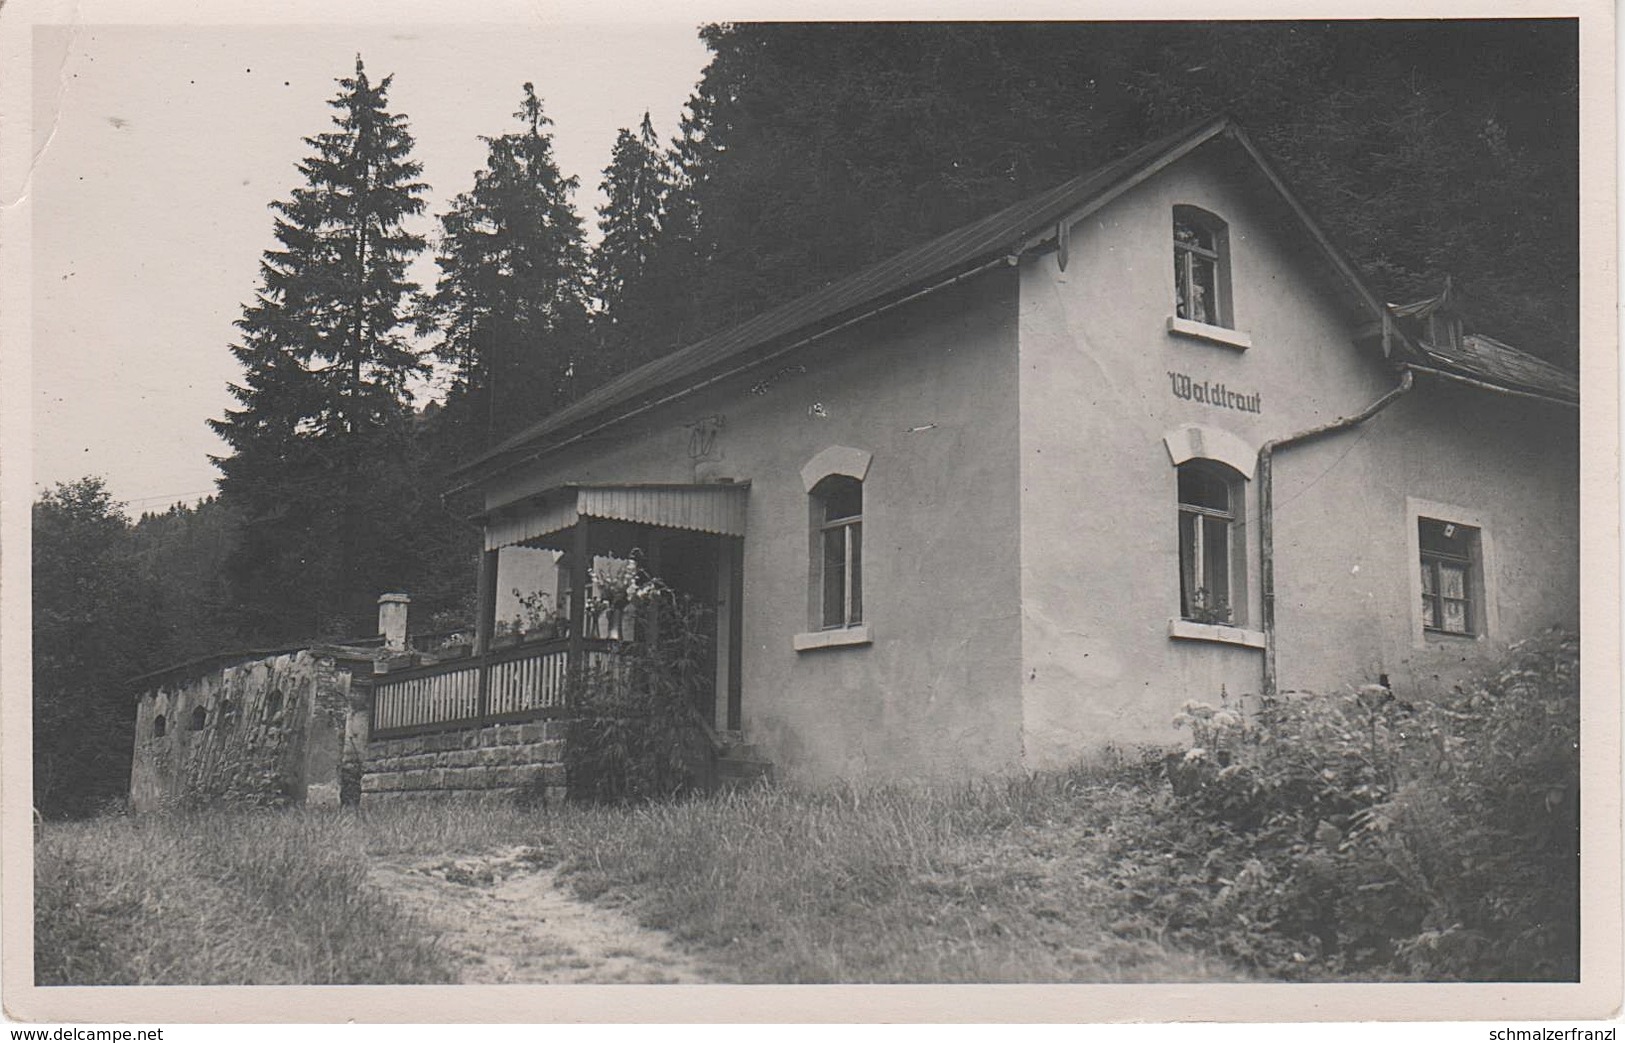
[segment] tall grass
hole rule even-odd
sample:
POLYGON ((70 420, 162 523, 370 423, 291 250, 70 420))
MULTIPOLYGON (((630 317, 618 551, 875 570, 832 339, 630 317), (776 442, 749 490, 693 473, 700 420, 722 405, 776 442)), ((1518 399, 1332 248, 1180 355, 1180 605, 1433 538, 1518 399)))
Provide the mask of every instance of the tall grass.
POLYGON ((1178 980, 1234 979, 1239 973, 1221 961, 1181 953, 1117 913, 1123 903, 1107 880, 1104 828, 1124 808, 1149 799, 1138 786, 1073 774, 1003 779, 958 786, 891 786, 804 791, 768 787, 716 797, 620 808, 525 809, 500 801, 390 804, 357 812, 216 812, 44 825, 36 845, 36 975, 40 984, 432 982, 456 980, 457 970, 424 925, 407 918, 368 882, 368 865, 378 860, 432 860, 526 844, 556 856, 565 880, 585 898, 621 906, 649 926, 668 929, 724 982, 954 982, 1178 980))
POLYGON ((109 818, 39 827, 35 850, 35 979, 37 984, 266 984, 411 983, 455 980, 455 974, 422 929, 367 885, 368 859, 354 815, 289 812, 216 812, 136 818, 109 818))
POLYGON ((648 924, 668 929, 712 960, 725 979, 747 982, 956 982, 1210 980, 1243 977, 1228 964, 1173 949, 1118 916, 1121 900, 1107 881, 1103 831, 1118 805, 1145 799, 1138 787, 1075 775, 1044 775, 944 787, 894 786, 804 792, 766 787, 713 799, 649 805, 632 810, 586 809, 548 819, 545 831, 568 856, 563 868, 583 894, 627 904, 648 924))

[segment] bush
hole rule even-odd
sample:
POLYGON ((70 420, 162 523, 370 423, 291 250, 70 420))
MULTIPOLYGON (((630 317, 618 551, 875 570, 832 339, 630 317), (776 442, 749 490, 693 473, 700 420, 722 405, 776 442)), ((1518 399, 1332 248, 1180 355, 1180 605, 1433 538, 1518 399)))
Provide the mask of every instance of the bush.
POLYGON ((586 673, 571 701, 581 710, 570 722, 566 756, 569 789, 572 797, 595 801, 622 802, 678 795, 705 787, 712 747, 707 726, 697 709, 699 699, 713 680, 704 606, 662 588, 653 602, 658 612, 657 631, 621 645, 618 654, 586 673))
POLYGON ((1513 649, 1503 669, 1432 704, 1410 705, 1382 686, 1366 686, 1338 695, 1294 696, 1257 706, 1188 704, 1178 721, 1192 729, 1193 746, 1169 760, 1168 773, 1178 799, 1160 840, 1170 849, 1156 886, 1133 882, 1161 908, 1165 925, 1279 976, 1367 976, 1442 980, 1576 980, 1578 972, 1579 726, 1578 639, 1556 632, 1513 649))

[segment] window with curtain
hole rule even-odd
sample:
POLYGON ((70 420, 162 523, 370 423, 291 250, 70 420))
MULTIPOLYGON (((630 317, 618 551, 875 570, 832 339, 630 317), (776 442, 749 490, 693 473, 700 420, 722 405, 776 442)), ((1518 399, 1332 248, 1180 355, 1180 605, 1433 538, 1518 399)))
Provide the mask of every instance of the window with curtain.
POLYGON ((1473 636, 1480 632, 1476 589, 1478 582, 1479 530, 1465 525, 1427 518, 1418 518, 1422 585, 1422 617, 1425 630, 1438 633, 1473 636))

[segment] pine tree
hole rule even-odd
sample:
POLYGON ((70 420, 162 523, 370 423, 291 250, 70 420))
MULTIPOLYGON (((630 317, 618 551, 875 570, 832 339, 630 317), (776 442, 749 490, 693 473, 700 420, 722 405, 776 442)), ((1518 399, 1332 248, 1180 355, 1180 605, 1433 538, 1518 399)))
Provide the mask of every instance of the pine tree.
POLYGON ((585 363, 588 264, 582 225, 569 197, 579 182, 561 175, 552 153, 551 123, 532 84, 526 82, 517 118, 522 130, 484 139, 489 155, 471 190, 457 196, 442 219, 436 262, 442 272, 422 311, 425 330, 438 326, 441 336, 434 353, 449 367, 452 380, 444 420, 465 457, 566 402, 573 392, 574 376, 585 363))
POLYGON ((340 79, 332 130, 303 140, 314 152, 297 166, 305 181, 287 200, 274 202, 276 247, 264 252, 259 290, 237 323, 243 339, 231 349, 246 375, 229 389, 241 406, 209 424, 229 445, 231 454, 217 458, 223 502, 243 513, 245 530, 231 567, 239 597, 250 609, 249 632, 257 638, 275 639, 365 627, 364 614, 381 560, 369 500, 376 500, 380 457, 408 452, 408 380, 426 370, 405 329, 403 306, 417 287, 406 278, 407 267, 425 241, 405 228, 407 219, 423 211, 421 165, 409 158, 413 144, 403 116, 387 111, 390 76, 372 84, 358 55, 353 78, 340 79))
POLYGON ((659 247, 667 204, 673 187, 673 169, 660 147, 647 111, 636 134, 624 128, 619 131, 601 186, 608 200, 598 209, 601 240, 593 255, 593 290, 598 302, 597 324, 600 349, 608 369, 623 370, 656 355, 663 346, 657 332, 661 327, 652 305, 654 253, 659 247))

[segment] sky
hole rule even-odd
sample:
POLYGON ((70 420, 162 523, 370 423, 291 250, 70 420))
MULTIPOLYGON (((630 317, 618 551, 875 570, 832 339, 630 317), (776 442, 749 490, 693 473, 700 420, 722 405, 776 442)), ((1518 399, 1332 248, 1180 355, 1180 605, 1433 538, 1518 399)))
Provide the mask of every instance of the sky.
MULTIPOLYGON (((301 183, 294 165, 310 151, 301 139, 330 129, 330 100, 360 54, 373 81, 393 73, 389 108, 406 115, 431 193, 414 229, 431 237, 449 198, 469 188, 486 155, 479 137, 513 130, 524 82, 533 82, 553 123, 555 155, 564 174, 579 177, 575 206, 594 235, 600 183, 618 128, 636 126, 647 108, 662 139, 669 139, 708 57, 693 20, 428 27, 122 26, 36 27, 33 34, 32 319, 34 493, 86 475, 100 475, 133 515, 211 494, 218 473, 207 457, 225 449, 205 424, 232 404, 226 385, 241 373, 229 351, 242 305, 257 289, 260 254, 274 243, 269 205, 301 183)), ((431 284, 435 275, 431 249, 412 272, 417 282, 431 284)))

